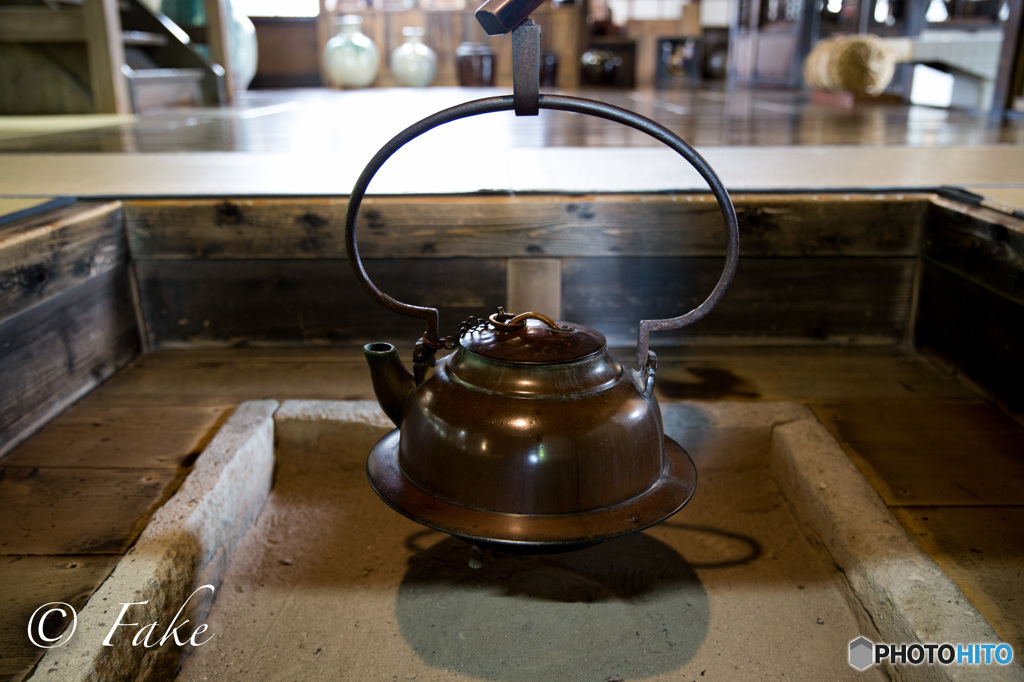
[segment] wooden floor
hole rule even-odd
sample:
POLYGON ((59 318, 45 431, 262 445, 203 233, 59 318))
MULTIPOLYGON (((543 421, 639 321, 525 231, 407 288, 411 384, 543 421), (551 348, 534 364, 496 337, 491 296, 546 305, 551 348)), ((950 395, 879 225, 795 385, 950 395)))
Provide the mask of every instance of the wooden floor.
MULTIPOLYGON (((509 93, 501 89, 434 88, 412 91, 406 89, 337 91, 326 89, 244 92, 232 108, 181 109, 139 116, 131 120, 106 116, 87 128, 79 117, 69 117, 64 130, 58 117, 16 118, 0 119, 0 152, 100 152, 119 153, 232 151, 258 153, 345 151, 371 143, 374 149, 390 136, 375 139, 386 131, 393 132, 437 110, 475 98, 509 93)), ((735 146, 847 145, 942 147, 1024 143, 1024 120, 993 122, 984 113, 897 104, 888 100, 860 101, 853 107, 812 102, 806 92, 741 88, 729 89, 712 84, 700 89, 648 90, 628 91, 608 89, 567 92, 623 107, 659 121, 696 147, 735 146)), ((656 146, 660 144, 644 134, 605 120, 547 111, 538 120, 527 116, 493 128, 493 141, 513 147, 615 147, 656 146)))
MULTIPOLYGON (((474 98, 509 94, 501 89, 431 88, 336 91, 326 89, 246 92, 233 107, 177 110, 125 119, 101 116, 89 127, 79 117, 0 120, 0 195, 101 197, 198 196, 336 196, 348 192, 366 161, 399 130, 436 111, 474 98)), ((947 186, 966 187, 977 193, 1024 190, 1024 120, 994 122, 982 113, 867 101, 848 107, 813 102, 806 93, 708 87, 696 90, 590 90, 568 93, 608 102, 654 119, 701 151, 731 191, 912 191, 947 186)), ((608 192, 705 191, 708 185, 672 151, 648 136, 617 123, 566 112, 542 111, 540 116, 518 118, 510 113, 475 117, 436 129, 403 148, 375 179, 371 191, 388 194, 445 194, 467 192, 608 192)))
MULTIPOLYGON (((4 611, 0 648, 0 679, 18 679, 32 667, 40 651, 25 643, 24 625, 34 608, 50 600, 82 605, 144 526, 148 517, 175 489, 198 454, 239 402, 252 399, 373 399, 368 373, 359 351, 326 349, 161 351, 144 355, 3 458, 0 505, 10 512, 0 531, 0 598, 4 611)), ((1024 650, 1024 580, 1019 571, 1024 562, 1024 428, 978 393, 917 354, 896 348, 696 348, 661 352, 658 388, 661 400, 796 400, 809 406, 838 439, 895 514, 1016 650, 1024 650)))

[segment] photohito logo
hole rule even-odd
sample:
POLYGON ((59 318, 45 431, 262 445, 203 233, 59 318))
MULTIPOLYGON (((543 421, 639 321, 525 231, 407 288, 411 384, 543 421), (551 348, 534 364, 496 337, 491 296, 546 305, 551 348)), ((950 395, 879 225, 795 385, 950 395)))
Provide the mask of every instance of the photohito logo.
POLYGON ((862 671, 873 665, 884 663, 919 665, 923 664, 960 665, 1006 665, 1013 661, 1013 648, 1006 643, 992 644, 940 644, 928 643, 892 644, 874 643, 862 636, 849 642, 849 664, 858 670, 862 671))
POLYGON ((862 636, 850 642, 849 649, 849 661, 850 665, 857 669, 862 671, 873 664, 873 643, 862 636))

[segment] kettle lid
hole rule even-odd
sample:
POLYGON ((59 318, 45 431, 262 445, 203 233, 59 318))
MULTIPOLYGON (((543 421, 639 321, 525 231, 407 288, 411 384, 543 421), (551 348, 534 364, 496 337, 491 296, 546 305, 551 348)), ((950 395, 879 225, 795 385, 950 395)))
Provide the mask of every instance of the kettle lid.
POLYGON ((603 334, 588 328, 564 322, 556 322, 541 314, 530 312, 512 316, 499 307, 498 312, 490 316, 488 324, 466 332, 460 340, 460 345, 469 352, 490 360, 515 364, 555 364, 575 362, 597 355, 606 349, 606 340, 603 334))

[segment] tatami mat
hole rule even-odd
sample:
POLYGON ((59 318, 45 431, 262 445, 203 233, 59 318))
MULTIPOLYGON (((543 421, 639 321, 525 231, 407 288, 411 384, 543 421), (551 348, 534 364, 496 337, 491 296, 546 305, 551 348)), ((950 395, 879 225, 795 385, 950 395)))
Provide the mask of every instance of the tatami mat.
POLYGON ((1012 214, 1024 216, 1024 187, 1018 186, 1014 187, 977 187, 972 190, 976 193, 984 197, 983 204, 991 208, 1012 214))
MULTIPOLYGON (((374 150, 355 145, 351 153, 244 153, 232 152, 105 154, 5 154, 0 169, 0 186, 7 194, 48 196, 57 193, 82 197, 183 196, 334 196, 347 194, 374 150)), ((465 149, 423 143, 400 150, 375 178, 369 192, 384 194, 441 194, 480 191, 644 192, 657 191, 707 191, 707 184, 682 158, 667 148, 550 148, 481 150, 478 145, 464 143, 465 149)), ((1024 187, 1024 156, 1016 146, 946 148, 763 147, 755 148, 717 147, 700 150, 730 191, 908 191, 948 186, 972 189, 994 185, 1024 187)))
POLYGON ((71 197, 0 197, 0 226, 49 210, 70 204, 75 200, 71 197))

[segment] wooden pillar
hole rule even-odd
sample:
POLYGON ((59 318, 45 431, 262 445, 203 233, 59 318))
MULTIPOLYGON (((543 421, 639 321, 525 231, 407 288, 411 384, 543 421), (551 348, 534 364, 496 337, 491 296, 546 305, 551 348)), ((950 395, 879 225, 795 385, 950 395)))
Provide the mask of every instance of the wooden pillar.
POLYGON ((207 23, 207 38, 212 60, 223 67, 225 74, 224 83, 226 99, 230 104, 235 98, 235 92, 233 76, 235 66, 231 62, 230 44, 228 36, 230 21, 226 0, 204 0, 207 23))
POLYGON ((1007 0, 1006 5, 1009 10, 1009 16, 1003 24, 1003 41, 990 119, 1001 120, 1008 109, 1013 109, 1015 97, 1020 94, 1024 77, 1024 0, 1007 0))
POLYGON ((509 313, 518 314, 529 311, 544 314, 556 320, 560 319, 562 314, 561 260, 554 258, 510 258, 507 262, 507 297, 506 308, 509 313))
POLYGON ((125 71, 125 60, 118 0, 84 0, 82 6, 84 20, 90 76, 95 113, 107 113, 126 114, 132 111, 125 71))

